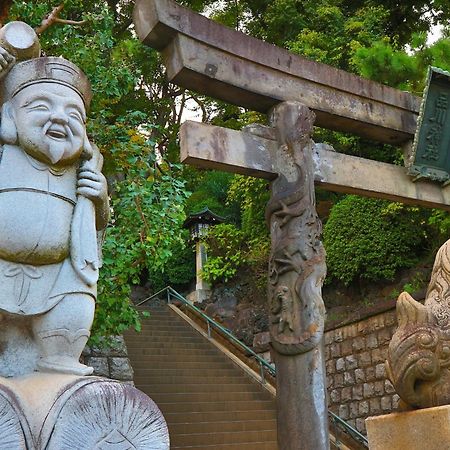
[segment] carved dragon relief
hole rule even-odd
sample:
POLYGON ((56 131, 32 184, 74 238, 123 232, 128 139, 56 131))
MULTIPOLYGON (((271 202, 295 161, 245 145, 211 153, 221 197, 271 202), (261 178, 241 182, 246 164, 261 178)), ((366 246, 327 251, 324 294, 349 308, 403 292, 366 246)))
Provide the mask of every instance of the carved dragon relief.
POLYGON ((386 363, 387 373, 403 403, 403 407, 422 408, 450 404, 450 252, 450 239, 439 250, 436 257, 424 305, 416 301, 406 292, 400 294, 397 304, 398 327, 389 345, 388 359, 386 363))
POLYGON ((269 279, 268 288, 270 327, 273 347, 282 354, 300 354, 311 350, 320 344, 324 329, 325 309, 321 293, 322 284, 326 274, 325 253, 320 237, 322 229, 321 224, 315 209, 314 174, 311 134, 315 117, 313 112, 301 104, 294 102, 284 102, 274 107, 271 117, 271 123, 279 145, 277 157, 280 175, 271 185, 271 197, 266 210, 266 218, 271 232, 272 246, 269 263, 269 279))

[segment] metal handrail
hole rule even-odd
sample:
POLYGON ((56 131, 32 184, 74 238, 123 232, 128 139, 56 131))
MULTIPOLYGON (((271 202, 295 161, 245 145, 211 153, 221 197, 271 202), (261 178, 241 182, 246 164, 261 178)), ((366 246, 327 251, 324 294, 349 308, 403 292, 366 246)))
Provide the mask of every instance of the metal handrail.
POLYGON ((342 426, 345 430, 348 433, 356 440, 360 443, 367 448, 369 448, 368 445, 368 439, 357 430, 350 425, 344 420, 337 415, 330 411, 328 411, 329 417, 330 415, 330 420, 336 425, 342 426))
POLYGON ((168 303, 170 303, 170 296, 174 297, 190 309, 196 312, 200 317, 206 321, 207 327, 208 337, 211 338, 211 327, 218 329, 230 340, 235 344, 243 349, 246 353, 251 355, 258 363, 260 367, 260 375, 263 383, 265 383, 264 369, 268 371, 273 376, 275 376, 275 367, 261 357, 250 348, 234 336, 229 330, 218 323, 204 313, 198 308, 193 305, 179 293, 170 286, 168 286, 137 304, 138 307, 147 302, 166 290, 168 294, 168 303))
MULTIPOLYGON (((169 304, 171 300, 171 296, 177 299, 190 309, 195 312, 206 321, 207 325, 208 337, 211 338, 211 326, 219 330, 234 343, 240 347, 247 353, 254 357, 260 366, 260 374, 263 385, 265 382, 264 369, 268 371, 272 376, 276 377, 276 368, 258 355, 250 348, 234 336, 231 331, 221 325, 208 316, 192 304, 174 289, 170 286, 168 286, 155 293, 137 304, 136 306, 141 306, 159 295, 165 291, 167 291, 167 300, 169 304)), ((369 448, 367 438, 341 418, 332 412, 328 411, 329 416, 333 424, 341 426, 345 431, 366 448, 369 448)))

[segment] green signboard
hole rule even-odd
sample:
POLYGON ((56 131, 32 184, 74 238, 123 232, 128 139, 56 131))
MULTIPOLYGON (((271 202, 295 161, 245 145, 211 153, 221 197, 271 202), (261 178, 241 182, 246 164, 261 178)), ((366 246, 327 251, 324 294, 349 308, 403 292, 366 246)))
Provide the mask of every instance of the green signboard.
POLYGON ((413 161, 409 169, 409 173, 419 179, 424 177, 444 183, 450 181, 450 73, 434 67, 430 67, 428 74, 427 84, 424 94, 420 111, 416 133, 413 146, 413 161))

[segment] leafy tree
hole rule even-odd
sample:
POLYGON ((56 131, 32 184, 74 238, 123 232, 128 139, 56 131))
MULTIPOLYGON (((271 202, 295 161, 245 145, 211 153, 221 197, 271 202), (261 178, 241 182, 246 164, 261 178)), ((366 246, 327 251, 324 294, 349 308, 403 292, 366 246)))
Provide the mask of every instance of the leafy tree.
MULTIPOLYGON (((185 213, 207 205, 219 214, 229 216, 234 228, 228 228, 229 236, 237 236, 236 248, 249 270, 257 270, 264 277, 269 242, 263 216, 267 192, 265 183, 257 180, 179 168, 177 134, 182 115, 189 101, 198 106, 205 121, 236 129, 254 121, 265 122, 265 116, 205 98, 168 83, 158 53, 140 44, 131 32, 133 0, 66 0, 63 4, 55 0, 31 1, 7 0, 0 7, 0 21, 23 20, 40 29, 44 53, 51 55, 62 55, 78 64, 92 80, 94 96, 89 122, 89 134, 105 156, 105 167, 112 197, 112 220, 104 249, 104 266, 99 289, 98 311, 94 328, 96 335, 119 332, 130 325, 138 326, 138 316, 128 303, 130 284, 139 282, 142 274, 147 272, 155 285, 177 277, 169 269, 175 267, 174 262, 189 254, 189 247, 181 229, 185 213), (189 191, 194 193, 186 204, 189 191)), ((391 0, 359 0, 350 3, 339 0, 270 0, 241 0, 233 2, 217 2, 213 0, 182 0, 182 4, 198 11, 208 10, 212 17, 231 26, 312 58, 400 88, 420 92, 425 68, 432 60, 446 69, 449 59, 449 39, 444 39, 433 46, 426 46, 424 38, 431 25, 448 21, 450 12, 444 0, 409 0, 400 4, 391 0), (409 43, 411 51, 405 52, 405 43, 409 43)), ((332 143, 338 151, 390 162, 402 161, 398 150, 352 136, 318 129, 315 139, 332 143)), ((431 221, 441 220, 437 214, 431 221)))
POLYGON ((61 55, 72 61, 85 71, 91 81, 94 94, 88 125, 89 136, 99 147, 105 158, 104 169, 110 185, 112 216, 103 250, 104 267, 101 272, 96 316, 93 329, 93 340, 98 341, 99 336, 119 333, 130 326, 139 327, 138 313, 129 304, 130 285, 139 282, 141 273, 149 269, 162 271, 172 256, 174 248, 185 246, 181 228, 184 217, 184 204, 188 195, 184 180, 179 178, 180 168, 170 157, 178 127, 180 110, 173 107, 173 100, 181 91, 165 82, 157 53, 141 45, 133 36, 130 29, 133 2, 119 1, 68 0, 62 4, 47 0, 38 3, 33 1, 13 1, 7 12, 7 20, 22 20, 37 28, 44 53, 50 55, 61 55))

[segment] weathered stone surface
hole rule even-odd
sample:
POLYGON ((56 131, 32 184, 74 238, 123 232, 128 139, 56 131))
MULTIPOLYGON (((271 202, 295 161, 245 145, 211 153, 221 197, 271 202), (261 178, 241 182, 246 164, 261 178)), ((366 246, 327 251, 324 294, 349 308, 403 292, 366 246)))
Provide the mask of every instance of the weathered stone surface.
POLYGON ((123 336, 112 336, 107 338, 103 346, 97 347, 92 347, 92 352, 93 356, 104 356, 121 357, 125 357, 128 355, 126 346, 125 341, 123 336))
POLYGON ((361 433, 365 433, 366 430, 365 423, 364 419, 360 418, 357 418, 356 421, 355 426, 356 424, 356 429, 361 433))
POLYGON ((84 450, 112 448, 169 450, 169 435, 163 416, 155 404, 143 393, 132 387, 114 382, 101 381, 88 384, 78 389, 61 405, 56 404, 50 412, 49 419, 53 422, 51 426, 44 425, 45 432, 50 429, 51 433, 46 432, 43 437, 49 436, 48 444, 44 447, 49 450, 84 450))
POLYGON ((337 372, 343 372, 345 369, 345 359, 343 358, 338 358, 336 361, 336 368, 337 372))
MULTIPOLYGON (((39 42, 34 30, 21 22, 11 22, 0 30, 0 97, 2 101, 0 132, 0 303, 2 322, 0 333, 0 449, 40 450, 169 449, 168 433, 162 414, 147 396, 130 386, 91 377, 78 377, 92 373, 93 368, 79 362, 81 354, 109 377, 107 358, 92 357, 92 349, 85 349, 94 314, 98 271, 101 264, 98 242, 107 223, 109 211, 106 179, 101 173, 102 157, 97 147, 89 142, 86 132, 86 115, 92 95, 89 81, 79 68, 63 58, 39 57, 39 42)), ((123 338, 117 337, 109 353, 113 372, 122 379, 133 379, 123 338)))
POLYGON ((0 30, 1 55, 7 63, 0 68, 2 108, 0 182, 0 222, 1 226, 0 247, 0 309, 6 314, 0 333, 0 376, 15 376, 38 371, 71 373, 81 375, 92 373, 92 369, 78 362, 89 335, 93 318, 99 265, 97 232, 106 226, 109 211, 106 180, 101 173, 102 157, 98 149, 87 140, 85 121, 92 94, 89 81, 79 68, 63 58, 39 57, 39 41, 33 30, 21 22, 11 22, 0 30), (12 58, 9 51, 17 58, 12 58))
POLYGON ((363 369, 356 369, 355 372, 355 379, 356 383, 360 383, 365 381, 365 374, 363 369))
POLYGON ((450 404, 450 336, 448 327, 450 316, 450 239, 439 250, 436 257, 424 305, 416 301, 406 292, 400 294, 397 303, 398 328, 389 345, 389 352, 386 366, 388 375, 397 392, 405 403, 413 407, 418 408, 450 404))
POLYGON ((450 441, 450 406, 443 406, 414 411, 398 413, 368 418, 366 422, 370 450, 422 450, 425 448, 428 450, 442 450, 447 449, 450 441))
POLYGON ((270 340, 271 340, 269 332, 262 332, 255 335, 254 334, 253 345, 253 350, 258 353, 265 352, 269 351, 270 345, 270 340))
POLYGON ((385 364, 377 364, 375 368, 375 372, 377 380, 378 379, 383 379, 383 381, 386 377, 386 375, 385 364))
POLYGON ((381 409, 384 411, 391 411, 392 409, 392 399, 390 396, 386 396, 381 398, 381 409))
POLYGON ((378 398, 372 398, 369 400, 370 408, 370 413, 373 414, 377 414, 381 413, 381 406, 380 399, 378 398))
POLYGON ((109 359, 109 362, 111 378, 120 380, 129 381, 133 380, 134 373, 128 358, 113 357, 109 359))
MULTIPOLYGON (((431 207, 437 207, 450 210, 450 185, 443 188, 439 185, 425 180, 413 182, 402 167, 337 153, 329 146, 317 143, 314 148, 314 177, 316 184, 328 190, 351 194, 356 194, 431 207)), ((276 163, 271 156, 276 148, 276 141, 247 132, 241 132, 199 123, 186 121, 180 129, 181 143, 181 160, 185 163, 199 167, 233 172, 272 180, 277 176, 276 163)), ((374 330, 382 328, 385 324, 376 324, 374 330)))
POLYGON ((27 442, 31 443, 31 435, 28 423, 25 416, 18 403, 18 399, 13 394, 9 392, 2 386, 0 388, 0 438, 1 436, 0 447, 3 450, 23 450, 27 448, 27 442))
POLYGON ((53 450, 85 450, 110 448, 146 450, 152 448, 160 450, 169 450, 168 432, 163 416, 153 402, 144 394, 133 387, 125 384, 93 377, 77 377, 72 375, 35 373, 22 378, 0 379, 0 448, 7 450, 14 449, 53 450))
POLYGON ((271 340, 277 372, 277 402, 285 406, 276 410, 279 427, 278 444, 280 448, 288 448, 297 441, 299 450, 312 448, 325 449, 329 447, 325 367, 323 344, 325 309, 322 297, 322 286, 326 271, 324 248, 320 240, 321 224, 315 209, 312 150, 310 136, 313 128, 314 114, 302 104, 295 102, 283 102, 271 111, 270 123, 276 131, 277 149, 272 156, 280 176, 270 184, 271 195, 266 208, 266 217, 271 234, 271 250, 269 261, 268 305, 271 340))
POLYGON ((358 366, 357 360, 356 356, 352 355, 345 357, 345 364, 346 370, 352 370, 357 368, 358 366))
POLYGON ((372 82, 301 57, 218 24, 169 0, 141 0, 136 3, 134 19, 139 37, 147 44, 163 51, 164 60, 170 79, 174 82, 205 94, 255 110, 266 111, 276 103, 286 100, 300 101, 316 111, 319 125, 345 131, 349 131, 392 142, 406 140, 414 134, 416 117, 419 107, 419 100, 409 94, 372 82))
POLYGON ((363 395, 363 386, 361 385, 357 385, 352 388, 352 398, 355 400, 361 400, 364 398, 363 395))
POLYGON ((98 376, 110 377, 110 372, 109 368, 108 359, 107 357, 86 357, 85 359, 85 363, 94 369, 94 374, 98 376))

